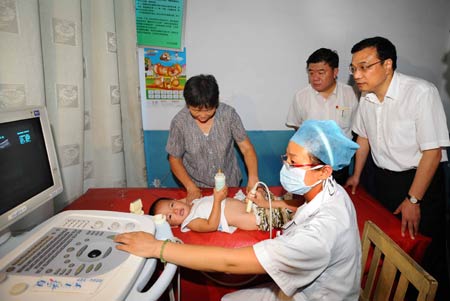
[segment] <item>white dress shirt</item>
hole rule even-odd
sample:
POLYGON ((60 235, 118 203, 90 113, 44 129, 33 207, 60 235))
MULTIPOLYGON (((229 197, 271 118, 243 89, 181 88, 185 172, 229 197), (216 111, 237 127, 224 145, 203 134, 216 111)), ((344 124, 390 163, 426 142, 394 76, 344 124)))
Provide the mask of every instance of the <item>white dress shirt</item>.
POLYGON ((335 194, 329 195, 329 183, 312 201, 299 207, 293 219, 282 228, 286 228, 282 235, 270 240, 261 241, 253 246, 256 255, 260 263, 276 284, 241 290, 227 295, 221 300, 277 300, 281 290, 286 296, 292 296, 293 300, 358 300, 360 289, 361 246, 355 210, 353 204, 346 191, 333 180, 335 194))
POLYGON ((352 86, 337 82, 333 93, 326 99, 310 85, 297 92, 288 112, 286 125, 298 127, 306 120, 312 119, 319 120, 335 120, 348 138, 352 138, 351 128, 354 115, 358 105, 358 101, 352 86))
MULTIPOLYGON (((381 168, 397 172, 417 168, 422 155, 423 150, 449 147, 450 143, 445 113, 438 91, 434 85, 424 80, 405 75, 395 71, 384 99, 381 103, 374 93, 367 93, 362 95, 352 128, 355 133, 369 140, 372 156, 376 165, 381 168)), ((447 161, 447 155, 443 148, 441 161, 447 161)))

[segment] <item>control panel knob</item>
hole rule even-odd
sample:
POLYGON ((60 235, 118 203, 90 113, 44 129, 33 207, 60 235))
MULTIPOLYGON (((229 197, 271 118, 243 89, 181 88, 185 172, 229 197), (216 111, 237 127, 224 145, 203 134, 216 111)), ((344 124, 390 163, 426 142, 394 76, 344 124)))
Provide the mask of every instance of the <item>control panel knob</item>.
POLYGON ((111 230, 115 230, 119 229, 120 225, 118 222, 113 222, 110 227, 111 230))
POLYGON ((92 227, 92 228, 97 229, 102 228, 104 224, 103 221, 96 221, 92 227))

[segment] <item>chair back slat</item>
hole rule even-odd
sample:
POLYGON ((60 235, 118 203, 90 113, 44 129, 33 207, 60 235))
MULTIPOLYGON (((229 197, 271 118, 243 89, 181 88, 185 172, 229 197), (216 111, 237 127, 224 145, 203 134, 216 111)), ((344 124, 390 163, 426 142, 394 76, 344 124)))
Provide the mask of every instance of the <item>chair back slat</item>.
POLYGON ((363 282, 360 296, 360 300, 368 301, 404 300, 409 284, 413 285, 419 291, 417 300, 423 301, 434 300, 437 287, 437 281, 430 275, 405 252, 386 234, 377 226, 372 221, 366 221, 363 233, 362 242, 362 270, 361 277, 363 282), (370 263, 369 269, 367 275, 364 274, 369 261, 370 263))
POLYGON ((388 260, 388 258, 384 258, 380 273, 379 274, 377 283, 375 291, 374 300, 378 300, 382 301, 389 300, 397 271, 397 269, 393 263, 388 260))
MULTIPOLYGON (((377 271, 379 267, 382 253, 381 252, 377 247, 373 251, 371 259, 370 264, 369 272, 367 276, 366 286, 363 292, 363 296, 368 300, 370 299, 370 295, 373 291, 374 286, 376 281, 377 271)), ((369 245, 368 245, 366 249, 365 249, 367 254, 369 254, 370 248, 370 241, 368 240, 369 245)), ((362 275, 364 275, 364 267, 361 274, 362 275)))
POLYGON ((403 301, 405 298, 406 292, 409 285, 409 282, 405 275, 400 275, 400 277, 399 281, 397 285, 397 289, 396 289, 394 297, 394 301, 403 301))

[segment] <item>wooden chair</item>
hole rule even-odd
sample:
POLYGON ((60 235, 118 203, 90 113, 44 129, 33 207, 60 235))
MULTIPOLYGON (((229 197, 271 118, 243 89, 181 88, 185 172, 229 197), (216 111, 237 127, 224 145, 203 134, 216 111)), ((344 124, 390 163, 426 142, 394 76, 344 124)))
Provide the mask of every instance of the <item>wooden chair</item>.
POLYGON ((430 275, 405 252, 385 233, 376 225, 371 221, 366 221, 364 228, 362 240, 362 262, 361 271, 362 287, 359 300, 364 301, 372 300, 377 301, 396 300, 394 301, 404 300, 406 292, 410 283, 417 289, 418 293, 417 300, 434 300, 438 283, 434 278, 430 275), (370 261, 370 267, 367 275, 365 274, 368 258, 370 261))

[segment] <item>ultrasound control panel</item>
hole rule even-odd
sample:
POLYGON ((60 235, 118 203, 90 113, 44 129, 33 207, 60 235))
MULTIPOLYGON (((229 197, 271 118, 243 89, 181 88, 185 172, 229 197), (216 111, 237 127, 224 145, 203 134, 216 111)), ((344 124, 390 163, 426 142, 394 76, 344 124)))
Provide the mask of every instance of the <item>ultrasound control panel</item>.
POLYGON ((22 253, 19 257, 6 267, 3 271, 9 274, 30 275, 48 275, 89 277, 100 275, 115 268, 123 262, 129 255, 128 253, 117 251, 113 240, 117 232, 90 230, 72 229, 56 227, 49 231, 31 247, 22 253))
POLYGON ((143 266, 145 259, 117 250, 114 238, 118 233, 134 231, 144 231, 154 234, 156 229, 150 216, 139 216, 134 214, 105 211, 87 211, 66 211, 55 216, 40 227, 24 242, 0 260, 0 300, 99 300, 123 300, 143 266))

